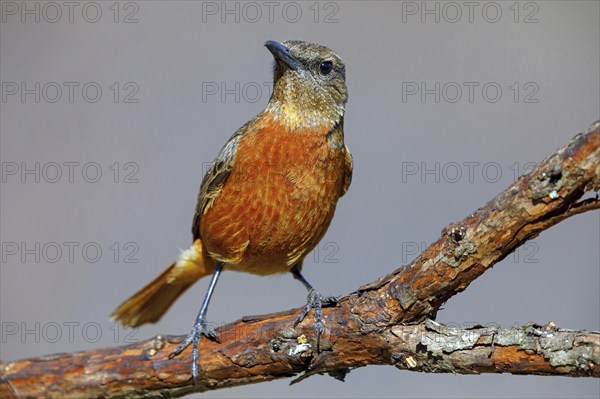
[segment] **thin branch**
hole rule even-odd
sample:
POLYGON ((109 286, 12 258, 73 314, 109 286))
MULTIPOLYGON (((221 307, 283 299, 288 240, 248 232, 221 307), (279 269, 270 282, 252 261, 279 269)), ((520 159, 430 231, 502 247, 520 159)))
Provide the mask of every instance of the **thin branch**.
POLYGON ((568 217, 600 207, 598 198, 580 200, 587 192, 600 190, 600 123, 596 123, 586 133, 575 136, 570 143, 542 162, 491 201, 463 220, 445 228, 440 238, 412 262, 342 298, 338 306, 324 309, 326 327, 319 354, 314 352, 313 331, 309 323, 302 323, 297 332, 291 328, 297 309, 272 315, 248 317, 219 329, 221 344, 205 340, 201 345, 201 373, 199 386, 192 386, 189 364, 189 350, 170 360, 168 356, 182 337, 161 337, 126 346, 0 363, 0 393, 4 397, 128 397, 181 396, 188 393, 259 382, 302 374, 300 378, 317 373, 326 373, 341 379, 350 369, 371 364, 392 364, 403 369, 434 372, 473 373, 506 372, 518 374, 532 374, 600 377, 600 333, 560 330, 553 327, 527 326, 505 330, 489 327, 454 329, 430 321, 444 302, 465 288, 479 276, 528 240, 568 217))

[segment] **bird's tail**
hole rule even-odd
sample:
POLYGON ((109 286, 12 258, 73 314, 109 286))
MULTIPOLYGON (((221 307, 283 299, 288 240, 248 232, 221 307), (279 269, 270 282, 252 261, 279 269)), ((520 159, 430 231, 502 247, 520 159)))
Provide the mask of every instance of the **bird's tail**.
POLYGON ((134 327, 158 321, 175 300, 188 288, 199 279, 213 273, 215 268, 214 262, 208 257, 203 256, 201 240, 196 240, 190 249, 185 251, 162 273, 124 302, 112 313, 111 319, 119 322, 125 326, 134 327))

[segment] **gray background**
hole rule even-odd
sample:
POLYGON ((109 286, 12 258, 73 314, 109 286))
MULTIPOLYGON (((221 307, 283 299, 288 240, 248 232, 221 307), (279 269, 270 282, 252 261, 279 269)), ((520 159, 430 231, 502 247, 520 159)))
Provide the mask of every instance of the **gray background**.
MULTIPOLYGON (((107 316, 124 299, 171 263, 179 250, 188 246, 196 194, 205 169, 231 133, 266 106, 272 57, 262 45, 266 39, 282 40, 294 38, 328 44, 346 60, 350 98, 346 114, 346 138, 355 160, 354 184, 337 209, 336 217, 316 253, 309 255, 305 263, 306 277, 324 293, 343 294, 413 259, 414 248, 434 241, 447 224, 464 218, 514 181, 515 171, 523 171, 529 162, 538 162, 599 118, 599 3, 595 1, 539 1, 519 4, 516 23, 514 2, 479 2, 470 21, 467 7, 456 17, 456 9, 439 2, 440 20, 429 14, 423 23, 418 15, 403 14, 403 7, 422 7, 422 2, 321 2, 315 23, 314 2, 300 2, 290 5, 276 1, 272 22, 262 1, 262 15, 238 2, 238 23, 234 14, 203 14, 203 10, 222 3, 139 1, 129 6, 121 3, 118 21, 115 24, 113 2, 95 2, 103 13, 95 24, 83 18, 84 1, 75 9, 71 23, 66 5, 54 23, 56 9, 40 7, 40 23, 29 16, 23 24, 20 14, 4 13, 1 26, 1 82, 9 82, 1 104, 1 159, 5 167, 40 164, 40 183, 35 176, 5 175, 1 193, 1 242, 40 245, 40 261, 4 251, 1 265, 2 360, 123 344, 127 339, 146 339, 158 333, 183 334, 189 331, 208 282, 203 280, 186 293, 158 324, 141 328, 131 336, 108 321, 107 316), (432 95, 402 97, 403 86, 424 82, 432 89, 437 81, 448 91, 436 102, 432 95), (7 95, 11 82, 31 86, 40 81, 40 103, 31 96, 7 95), (239 102, 233 94, 207 96, 206 86, 240 83, 239 102), (102 96, 94 104, 82 97, 82 86, 92 81, 102 88, 102 96), (95 183, 86 182, 81 165, 97 162, 103 177, 95 183), (55 184, 49 181, 55 176, 54 163, 79 162, 71 183, 66 166, 55 184), (81 248, 88 242, 103 249, 96 263, 92 248, 85 259, 81 248), (488 83, 503 90, 497 102, 493 90, 482 96, 482 86, 488 83), (139 263, 124 263, 130 241, 138 251, 132 258, 139 263), (137 183, 122 182, 135 162, 137 183), (124 96, 137 86, 136 103, 124 103, 124 96), (64 82, 78 82, 71 103, 64 82), (78 242, 73 259, 69 259, 65 242, 78 242), (63 88, 62 98, 54 103, 53 81, 63 88), (469 100, 466 82, 477 82, 472 103, 469 100), (133 11, 138 23, 124 23, 123 18, 133 11), (116 103, 110 88, 117 81, 120 92, 116 103), (418 166, 419 174, 408 176, 404 167, 418 166), (457 85, 463 88, 462 98, 452 103, 457 85), (56 262, 52 242, 64 249, 56 262), (120 175, 116 184, 112 164, 119 162, 120 175), (503 12, 495 23, 496 5, 503 12), (113 243, 121 247, 116 260, 113 243)), ((559 327, 599 330, 599 212, 576 216, 545 232, 477 280, 463 293, 449 300, 437 320, 455 325, 498 323, 503 326, 553 320, 559 327)), ((286 380, 211 392, 197 397, 599 397, 600 383, 593 379, 544 378, 512 375, 455 376, 399 372, 391 367, 364 367, 349 374, 345 384, 319 375, 291 388, 286 380)), ((219 325, 248 314, 260 314, 300 306, 305 300, 304 288, 287 275, 263 278, 243 274, 224 274, 209 310, 209 319, 219 325)), ((84 17, 95 19, 95 5, 87 6, 84 17)), ((94 179, 95 169, 89 167, 85 176, 94 179)))

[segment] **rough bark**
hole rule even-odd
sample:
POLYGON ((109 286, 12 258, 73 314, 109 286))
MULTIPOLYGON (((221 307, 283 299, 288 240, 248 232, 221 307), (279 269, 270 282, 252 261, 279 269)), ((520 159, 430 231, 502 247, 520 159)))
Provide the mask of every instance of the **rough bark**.
POLYGON ((201 373, 199 385, 192 386, 189 362, 189 348, 180 356, 170 360, 168 356, 182 337, 159 337, 131 345, 0 363, 0 393, 4 397, 48 396, 53 397, 125 397, 181 396, 187 393, 258 382, 297 375, 302 379, 316 373, 326 373, 341 379, 350 369, 372 364, 390 364, 402 369, 431 372, 474 373, 502 373, 600 377, 600 333, 557 329, 552 323, 543 327, 531 325, 508 329, 478 326, 468 329, 451 328, 432 321, 441 305, 518 247, 550 227, 571 216, 600 207, 598 196, 582 200, 584 194, 600 190, 600 123, 596 123, 585 133, 578 134, 570 142, 468 217, 443 229, 441 237, 412 262, 342 298, 337 306, 323 309, 326 325, 320 353, 315 353, 312 327, 305 321, 295 332, 291 327, 298 309, 271 315, 248 317, 219 329, 220 343, 204 340, 201 345, 201 373))

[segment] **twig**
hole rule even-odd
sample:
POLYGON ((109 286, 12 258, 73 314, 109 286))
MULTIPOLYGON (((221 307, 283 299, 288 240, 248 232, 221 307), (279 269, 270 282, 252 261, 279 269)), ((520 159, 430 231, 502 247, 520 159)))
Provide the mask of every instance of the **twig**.
POLYGON ((131 345, 0 363, 0 394, 4 397, 132 397, 181 396, 188 393, 259 382, 301 374, 301 379, 316 373, 326 373, 341 379, 350 369, 372 364, 394 364, 397 368, 433 372, 474 373, 504 372, 527 374, 600 377, 600 332, 558 330, 553 326, 527 326, 509 329, 486 328, 454 329, 430 321, 444 302, 467 287, 474 280, 521 245, 557 223, 576 214, 600 208, 599 197, 580 200, 586 193, 600 190, 600 123, 595 123, 587 132, 575 136, 570 143, 536 166, 533 170, 468 217, 445 228, 440 238, 412 262, 342 298, 338 306, 323 309, 326 327, 319 354, 315 353, 312 327, 303 322, 296 333, 291 327, 298 309, 259 317, 248 317, 219 329, 221 344, 204 340, 201 346, 201 376, 199 386, 192 386, 189 364, 189 350, 170 360, 167 356, 182 337, 159 337, 131 345))

